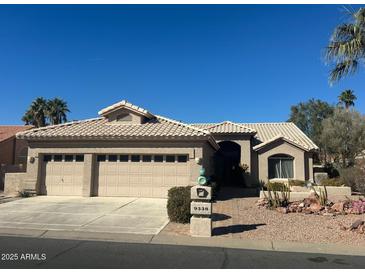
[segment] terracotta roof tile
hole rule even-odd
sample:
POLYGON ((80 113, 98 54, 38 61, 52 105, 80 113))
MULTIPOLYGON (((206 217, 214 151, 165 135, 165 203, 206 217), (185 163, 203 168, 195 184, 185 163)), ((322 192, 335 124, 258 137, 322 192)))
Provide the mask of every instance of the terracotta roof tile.
POLYGON ((248 127, 228 121, 224 121, 224 122, 216 124, 211 125, 204 128, 205 129, 212 133, 232 134, 237 133, 246 133, 251 134, 256 132, 256 131, 248 127))
MULTIPOLYGON (((259 144, 270 142, 274 139, 277 139, 278 137, 282 137, 309 150, 315 149, 314 150, 318 149, 315 143, 298 128, 294 123, 288 122, 281 122, 277 123, 235 123, 237 124, 250 129, 254 130, 256 133, 255 137, 256 141, 256 147, 260 148, 259 144)), ((223 123, 201 123, 199 124, 192 124, 196 127, 208 130, 214 126, 222 124, 223 123)), ((217 132, 212 131, 213 135, 217 132)))
POLYGON ((4 141, 14 136, 15 136, 16 133, 32 128, 34 126, 30 126, 17 125, 13 126, 0 126, 0 142, 4 141))
POLYGON ((147 122, 142 124, 126 124, 110 123, 107 118, 102 117, 93 119, 83 120, 57 125, 38 128, 25 132, 18 133, 16 138, 27 139, 108 139, 120 139, 154 137, 158 138, 189 137, 210 136, 209 132, 201 129, 160 116, 156 116, 147 122))

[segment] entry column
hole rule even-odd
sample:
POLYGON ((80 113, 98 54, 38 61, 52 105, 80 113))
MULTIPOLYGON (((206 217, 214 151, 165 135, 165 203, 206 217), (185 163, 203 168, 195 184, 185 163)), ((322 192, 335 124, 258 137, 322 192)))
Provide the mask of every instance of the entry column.
POLYGON ((83 197, 90 197, 92 194, 93 185, 94 177, 95 158, 95 154, 85 154, 84 156, 83 185, 82 193, 83 197))

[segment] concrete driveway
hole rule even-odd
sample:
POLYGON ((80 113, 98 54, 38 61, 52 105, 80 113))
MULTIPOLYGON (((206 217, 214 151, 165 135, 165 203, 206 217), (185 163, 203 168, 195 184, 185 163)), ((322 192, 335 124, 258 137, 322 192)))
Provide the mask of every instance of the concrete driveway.
POLYGON ((36 197, 22 199, 11 202, 0 204, 0 228, 10 228, 52 230, 82 231, 93 232, 122 233, 153 234, 158 234, 168 222, 166 210, 166 199, 140 198, 119 198, 93 197, 88 198, 78 197, 40 196, 36 197))

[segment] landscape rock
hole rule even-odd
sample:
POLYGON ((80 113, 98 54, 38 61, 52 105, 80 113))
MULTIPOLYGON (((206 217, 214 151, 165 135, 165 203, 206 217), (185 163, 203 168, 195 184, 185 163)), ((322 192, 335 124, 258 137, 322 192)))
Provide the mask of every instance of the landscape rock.
POLYGON ((349 229, 352 230, 358 229, 360 226, 364 225, 364 221, 360 219, 357 220, 351 225, 349 229))
POLYGON ((319 203, 317 204, 311 204, 309 208, 313 213, 317 213, 321 211, 324 207, 322 207, 319 203))
POLYGON ((344 212, 344 202, 336 202, 338 203, 334 203, 331 208, 333 210, 339 212, 344 212))
POLYGON ((277 206, 276 211, 278 211, 279 213, 286 214, 288 213, 288 209, 285 207, 278 207, 277 206))

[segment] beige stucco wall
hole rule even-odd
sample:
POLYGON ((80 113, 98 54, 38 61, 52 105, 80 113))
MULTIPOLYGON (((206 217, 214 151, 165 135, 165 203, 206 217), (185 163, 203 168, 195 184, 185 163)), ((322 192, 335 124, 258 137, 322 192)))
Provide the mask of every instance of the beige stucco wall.
POLYGON ((268 158, 276 154, 286 154, 294 157, 294 179, 303 180, 307 180, 313 177, 312 165, 312 158, 310 153, 306 154, 306 152, 299 148, 281 140, 268 145, 257 152, 257 167, 256 165, 259 180, 266 181, 268 180, 268 158))
POLYGON ((112 123, 121 123, 140 124, 144 122, 145 118, 145 117, 136 114, 132 112, 127 110, 122 109, 113 112, 107 115, 108 121, 112 123), (117 117, 123 114, 130 115, 131 121, 117 121, 117 117))
POLYGON ((27 171, 24 179, 30 184, 41 194, 42 190, 41 186, 43 183, 41 174, 42 164, 42 154, 84 154, 84 168, 83 195, 90 196, 95 191, 94 187, 95 177, 95 155, 100 154, 187 154, 189 158, 188 162, 190 166, 190 184, 195 184, 198 176, 201 165, 196 163, 195 158, 203 158, 202 166, 208 171, 212 172, 212 156, 215 151, 206 140, 199 141, 180 141, 138 142, 134 141, 96 142, 79 142, 75 141, 63 142, 29 142, 27 171), (29 159, 34 157, 34 163, 30 163, 29 159))

